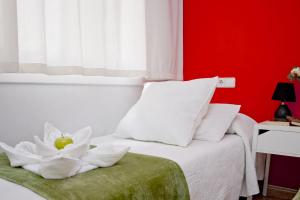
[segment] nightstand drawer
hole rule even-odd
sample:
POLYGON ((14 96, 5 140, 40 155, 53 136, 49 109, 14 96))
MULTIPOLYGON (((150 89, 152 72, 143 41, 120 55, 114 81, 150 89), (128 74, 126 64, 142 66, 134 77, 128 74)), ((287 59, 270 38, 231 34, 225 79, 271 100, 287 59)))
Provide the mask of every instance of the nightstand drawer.
POLYGON ((300 157, 300 133, 298 132, 277 131, 272 130, 264 133, 260 135, 258 135, 257 146, 257 152, 282 155, 300 157))

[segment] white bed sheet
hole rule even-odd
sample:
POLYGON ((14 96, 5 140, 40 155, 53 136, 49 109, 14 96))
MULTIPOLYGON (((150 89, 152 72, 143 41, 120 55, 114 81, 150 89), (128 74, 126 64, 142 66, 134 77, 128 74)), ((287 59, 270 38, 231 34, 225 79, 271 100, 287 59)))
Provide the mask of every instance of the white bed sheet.
POLYGON ((218 143, 209 142, 207 141, 193 140, 191 144, 187 147, 182 147, 151 142, 146 142, 124 139, 114 138, 110 136, 95 139, 93 143, 98 144, 103 142, 127 145, 131 147, 130 151, 132 152, 156 156, 172 160, 179 164, 186 178, 188 184, 191 200, 235 200, 239 198, 245 170, 245 157, 244 144, 241 138, 237 135, 226 135, 222 141, 218 143))
MULTIPOLYGON (((191 200, 237 200, 240 194, 245 171, 245 148, 242 139, 237 135, 226 135, 222 141, 218 143, 214 143, 206 141, 193 140, 191 144, 187 147, 181 147, 151 142, 144 142, 125 139, 114 138, 113 136, 108 136, 96 138, 93 141, 94 144, 105 143, 113 143, 131 146, 130 151, 143 154, 157 156, 169 159, 177 162, 182 169, 186 178, 189 188, 191 200)), ((1 199, 8 199, 12 200, 17 199, 43 200, 44 199, 30 190, 10 182, 0 179, 0 189, 1 199)))

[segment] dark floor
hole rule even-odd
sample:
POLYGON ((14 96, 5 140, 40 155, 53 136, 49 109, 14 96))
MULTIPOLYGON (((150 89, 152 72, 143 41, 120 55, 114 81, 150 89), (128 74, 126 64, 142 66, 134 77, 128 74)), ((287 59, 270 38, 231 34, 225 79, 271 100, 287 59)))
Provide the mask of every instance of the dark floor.
MULTIPOLYGON (((292 199, 291 195, 283 197, 284 198, 280 198, 271 196, 264 197, 261 195, 255 195, 253 198, 253 200, 290 200, 292 199)), ((242 198, 241 196, 239 200, 247 200, 247 198, 243 197, 242 198)))
MULTIPOLYGON (((282 198, 268 197, 264 197, 260 195, 253 197, 253 200, 286 200, 289 198, 280 199, 282 198)), ((241 196, 239 200, 247 200, 247 198, 242 197, 241 196)))
POLYGON ((287 199, 282 199, 271 197, 270 197, 257 196, 252 199, 254 200, 285 200, 287 199))
MULTIPOLYGON (((253 200, 292 200, 296 193, 290 191, 288 192, 280 192, 274 188, 273 189, 269 188, 268 191, 268 195, 267 197, 263 197, 261 193, 253 197, 253 200)), ((258 184, 259 182, 260 191, 262 191, 263 185, 263 181, 259 181, 258 184)))

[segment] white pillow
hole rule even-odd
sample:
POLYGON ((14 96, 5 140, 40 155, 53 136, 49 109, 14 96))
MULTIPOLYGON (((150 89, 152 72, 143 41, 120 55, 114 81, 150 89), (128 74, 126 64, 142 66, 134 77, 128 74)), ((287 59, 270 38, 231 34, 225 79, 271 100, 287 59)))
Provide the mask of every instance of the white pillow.
POLYGON ((237 115, 240 109, 240 105, 228 104, 210 104, 208 108, 208 111, 206 115, 203 119, 201 124, 199 126, 194 136, 194 139, 204 140, 216 142, 220 141, 224 136, 226 132, 237 115))
POLYGON ((211 78, 199 79, 188 81, 176 81, 156 82, 146 83, 141 96, 137 103, 134 105, 120 122, 114 134, 116 136, 127 138, 132 138, 145 141, 155 141, 182 146, 186 146, 191 142, 196 128, 200 123, 202 118, 206 113, 208 105, 214 93, 218 81, 218 77, 211 78))

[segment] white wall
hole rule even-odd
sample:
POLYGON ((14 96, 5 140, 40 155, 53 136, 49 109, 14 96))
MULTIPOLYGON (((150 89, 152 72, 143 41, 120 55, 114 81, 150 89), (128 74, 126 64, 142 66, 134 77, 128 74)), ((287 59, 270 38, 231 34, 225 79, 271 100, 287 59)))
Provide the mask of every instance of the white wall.
POLYGON ((64 131, 71 132, 88 125, 92 126, 93 132, 93 136, 98 136, 112 133, 121 118, 136 101, 139 97, 142 89, 142 80, 110 78, 102 78, 75 76, 69 76, 66 78, 57 76, 33 75, 0 74, 0 141, 13 145, 22 140, 32 140, 33 135, 43 136, 43 126, 46 121, 53 123, 58 128, 64 131))

